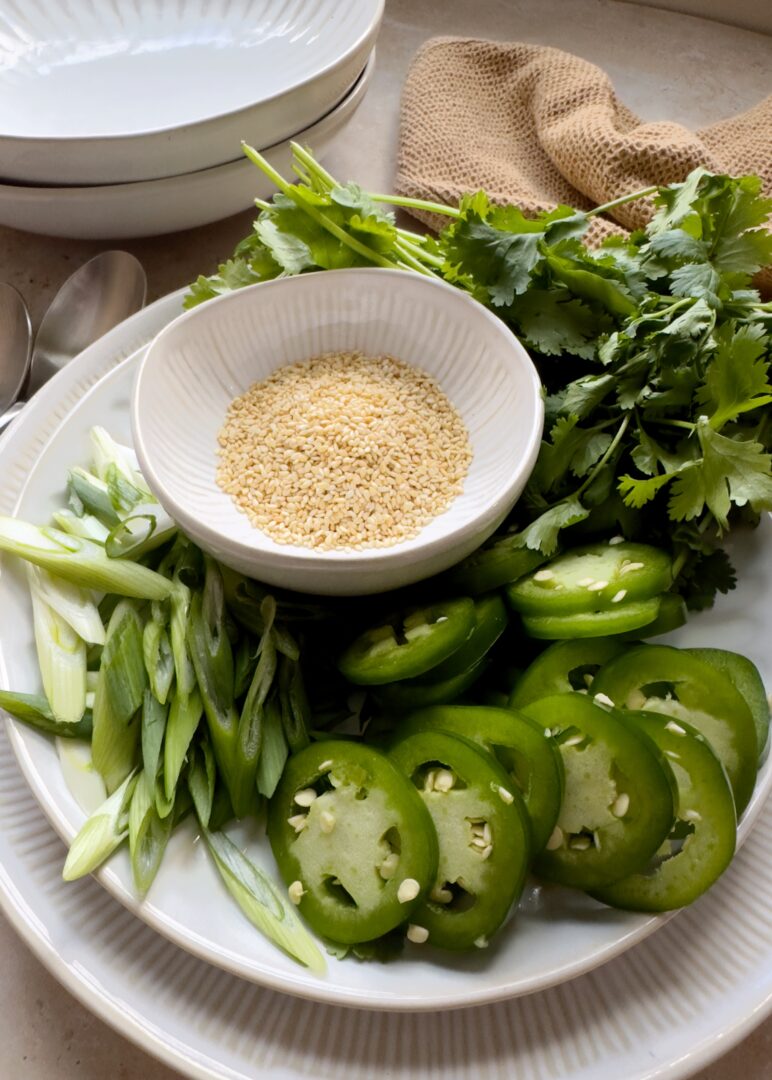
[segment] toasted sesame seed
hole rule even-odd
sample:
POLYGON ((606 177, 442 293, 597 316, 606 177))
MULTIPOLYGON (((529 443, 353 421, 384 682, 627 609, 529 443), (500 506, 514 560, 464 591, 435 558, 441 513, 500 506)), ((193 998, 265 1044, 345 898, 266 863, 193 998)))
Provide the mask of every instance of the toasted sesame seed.
POLYGON ((218 483, 254 525, 280 544, 296 544, 316 550, 360 549, 393 545, 416 535, 462 492, 472 455, 468 432, 459 413, 433 378, 418 368, 389 356, 367 357, 356 351, 328 354, 282 367, 231 402, 219 439, 218 483))
POLYGON ((308 808, 317 799, 317 792, 312 788, 305 788, 296 792, 294 798, 294 802, 301 807, 308 808))
POLYGON ((302 898, 305 893, 305 890, 301 881, 297 880, 292 882, 288 888, 288 894, 291 902, 296 905, 300 904, 302 898))
POLYGON ((499 796, 503 802, 509 805, 513 803, 514 799, 514 794, 502 786, 499 786, 497 790, 499 796))
POLYGON ((626 597, 627 593, 627 589, 620 589, 612 598, 612 603, 618 603, 622 601, 626 597))
POLYGON ((611 807, 611 812, 615 817, 620 818, 624 817, 628 813, 630 802, 629 795, 626 793, 621 793, 614 802, 611 807))
POLYGON ((428 940, 429 932, 425 927, 413 924, 409 924, 406 933, 408 940, 417 944, 423 944, 428 940))
POLYGON ((333 832, 336 824, 336 819, 333 813, 328 810, 322 810, 319 816, 319 827, 322 833, 329 835, 333 832))
POLYGON ((420 892, 420 884, 415 879, 409 878, 405 878, 400 884, 397 891, 397 898, 400 903, 407 903, 416 899, 420 892))

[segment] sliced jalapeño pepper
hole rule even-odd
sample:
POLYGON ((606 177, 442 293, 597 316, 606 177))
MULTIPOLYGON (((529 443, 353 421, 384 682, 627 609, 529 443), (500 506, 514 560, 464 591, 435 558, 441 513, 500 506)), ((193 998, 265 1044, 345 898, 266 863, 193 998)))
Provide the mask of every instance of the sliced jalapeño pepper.
POLYGON ((406 736, 393 746, 389 756, 419 791, 435 825, 439 844, 439 863, 434 883, 423 903, 411 915, 407 938, 450 949, 485 947, 521 893, 530 859, 530 833, 527 815, 519 795, 507 775, 492 758, 469 741, 443 732, 427 731, 406 736))
POLYGON ((565 773, 565 790, 557 824, 543 852, 537 857, 533 869, 545 879, 586 890, 596 890, 642 869, 668 836, 674 820, 676 804, 675 781, 661 755, 646 736, 626 725, 619 716, 579 693, 559 694, 530 703, 524 711, 553 735, 561 752, 565 773))
POLYGON ((506 708, 481 706, 446 705, 421 710, 410 715, 400 728, 400 732, 441 731, 463 736, 477 743, 493 756, 509 775, 510 782, 521 792, 530 821, 533 853, 540 851, 546 843, 556 824, 563 793, 563 769, 561 757, 553 740, 546 735, 543 728, 525 715, 506 708))
POLYGON ((351 682, 362 685, 380 685, 420 675, 439 664, 461 647, 475 628, 475 607, 471 598, 460 598, 434 604, 399 614, 364 632, 345 650, 337 663, 341 671, 351 682))
POLYGON ((770 707, 765 688, 760 674, 754 663, 746 657, 735 652, 711 648, 692 648, 685 651, 710 665, 727 677, 743 697, 748 705, 754 720, 757 737, 759 758, 761 757, 768 740, 770 721, 770 707))
POLYGON ((548 564, 509 586, 507 594, 512 607, 523 615, 536 617, 561 616, 611 610, 624 603, 650 600, 669 589, 672 579, 671 560, 665 552, 651 546, 623 541, 615 544, 598 544, 575 549, 555 558, 548 564))
POLYGON ((523 708, 532 701, 550 695, 588 689, 601 666, 624 651, 627 646, 616 637, 606 638, 601 637, 559 641, 545 649, 529 666, 515 683, 509 701, 512 708, 523 708))
POLYGON ((662 645, 639 645, 610 661, 600 669, 593 684, 593 692, 603 694, 618 707, 666 714, 676 726, 683 720, 695 727, 706 737, 727 771, 734 794, 738 816, 747 805, 754 787, 758 755, 758 745, 754 721, 746 701, 723 673, 685 650, 662 645))
POLYGON ((644 869, 595 892, 595 897, 612 906, 635 910, 660 912, 684 906, 692 902, 712 885, 728 866, 735 850, 736 820, 732 793, 723 767, 703 736, 684 721, 679 722, 677 732, 664 716, 628 711, 625 721, 645 732, 667 757, 678 785, 678 808, 675 824, 663 844, 644 869))
POLYGON ((536 569, 546 561, 547 557, 540 553, 519 545, 517 538, 510 536, 493 538, 449 571, 447 578, 452 587, 472 596, 476 596, 515 581, 536 569))
POLYGON ((405 680, 384 686, 378 692, 378 700, 385 708, 394 709, 415 708, 452 701, 476 682, 486 669, 486 656, 504 631, 508 622, 507 612, 501 596, 494 595, 479 598, 474 605, 475 624, 473 631, 464 644, 441 663, 415 679, 405 680))
POLYGON ((406 920, 434 882, 437 869, 437 839, 430 815, 415 788, 385 755, 361 744, 342 740, 331 740, 311 745, 289 759, 278 788, 269 803, 268 834, 273 853, 294 902, 316 932, 339 943, 354 944, 378 938, 406 920))
POLYGON ((621 634, 647 627, 657 619, 660 606, 660 597, 650 599, 621 603, 610 609, 561 615, 522 616, 523 627, 531 637, 550 640, 600 637, 621 634))

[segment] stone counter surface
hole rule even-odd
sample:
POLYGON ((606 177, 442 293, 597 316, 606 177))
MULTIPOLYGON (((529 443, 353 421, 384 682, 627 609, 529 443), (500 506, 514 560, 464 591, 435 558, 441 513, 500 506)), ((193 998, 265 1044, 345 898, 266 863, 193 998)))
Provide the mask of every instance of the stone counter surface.
MULTIPOLYGON (((770 90, 772 39, 759 33, 677 13, 609 0, 424 0, 387 0, 386 18, 379 41, 376 73, 367 98, 324 164, 342 179, 353 179, 374 190, 387 190, 392 182, 397 137, 399 92, 411 57, 423 40, 437 33, 545 43, 573 51, 606 68, 627 105, 647 119, 671 119, 696 127, 751 107, 770 90)), ((86 1011, 41 966, 4 920, 0 920, 0 948, 3 961, 0 982, 0 1080, 172 1080, 177 1074, 147 1056, 86 1011)), ((63 279, 91 255, 112 246, 124 246, 140 258, 148 273, 150 301, 213 269, 249 229, 253 214, 247 211, 231 219, 198 230, 117 245, 36 237, 0 227, 0 279, 16 285, 28 300, 35 326, 63 279)), ((772 1075, 772 1021, 768 1021, 742 1043, 699 1075, 699 1080, 768 1080, 772 1075)), ((734 5, 711 0, 702 9, 728 19, 721 10, 757 13, 765 6, 740 0, 734 5)), ((698 8, 695 3, 660 0, 660 6, 698 8)), ((763 25, 757 17, 745 25, 763 25)))

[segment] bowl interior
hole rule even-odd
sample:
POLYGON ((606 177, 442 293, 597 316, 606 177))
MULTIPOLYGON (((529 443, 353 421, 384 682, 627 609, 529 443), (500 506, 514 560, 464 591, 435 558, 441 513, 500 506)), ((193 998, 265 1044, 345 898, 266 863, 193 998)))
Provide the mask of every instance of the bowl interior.
POLYGON ((450 286, 409 273, 370 269, 331 271, 275 281, 248 288, 209 303, 178 319, 155 340, 143 363, 135 391, 134 420, 137 449, 148 481, 160 500, 185 529, 213 542, 227 536, 229 546, 276 556, 321 559, 329 563, 387 559, 395 552, 415 552, 478 528, 480 521, 499 521, 515 499, 532 464, 541 430, 540 383, 527 353, 497 318, 450 286), (307 548, 278 544, 253 526, 216 483, 218 436, 231 400, 280 366, 329 352, 355 350, 371 355, 393 355, 432 374, 463 417, 472 442, 473 458, 462 494, 415 537, 388 548, 312 552, 307 548))

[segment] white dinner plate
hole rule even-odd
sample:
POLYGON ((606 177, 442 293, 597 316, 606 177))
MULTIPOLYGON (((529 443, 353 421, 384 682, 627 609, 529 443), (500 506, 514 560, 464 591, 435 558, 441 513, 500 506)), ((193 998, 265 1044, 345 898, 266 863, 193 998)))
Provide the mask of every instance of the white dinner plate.
POLYGON ((317 121, 333 107, 361 71, 373 47, 382 20, 383 0, 199 0, 195 3, 171 3, 166 0, 9 0, 0 7, 0 177, 29 184, 108 184, 151 179, 202 170, 232 160, 241 139, 260 147, 274 145, 317 121))
MULTIPOLYGON (((102 884, 130 910, 179 945, 215 965, 272 988, 331 1003, 417 1012, 497 1001, 560 983, 607 961, 663 925, 666 919, 612 911, 573 891, 533 885, 527 889, 516 917, 488 950, 451 958, 424 947, 411 947, 399 962, 383 966, 330 959, 326 976, 319 977, 300 968, 263 939, 242 916, 222 886, 190 824, 174 835, 147 900, 138 903, 133 892, 128 856, 121 851, 97 875, 102 884)), ((116 359, 141 346, 180 311, 181 291, 145 309, 82 354, 42 389, 5 437, 0 448, 4 492, 14 512, 34 521, 45 521, 63 498, 66 465, 87 459, 88 429, 98 422, 125 440, 129 435, 128 405, 138 352, 115 368, 116 359)), ((772 595, 767 552, 772 527, 767 519, 761 528, 738 539, 734 553, 741 570, 739 588, 711 611, 693 619, 676 640, 695 645, 718 644, 744 652, 756 661, 769 685, 772 670, 767 648, 772 595)), ((84 813, 64 780, 53 740, 9 721, 11 743, 25 775, 45 813, 60 835, 68 841, 82 824, 84 813)), ((19 690, 36 690, 38 679, 26 585, 13 560, 5 560, 0 578, 0 677, 3 685, 19 690)), ((769 788, 772 774, 768 761, 740 829, 744 840, 769 788)), ((238 837, 249 844, 250 855, 275 874, 267 844, 256 828, 238 837)))
MULTIPOLYGON (((227 217, 249 207, 257 197, 268 198, 276 191, 270 180, 246 158, 242 156, 237 160, 202 171, 140 182, 89 187, 30 187, 0 183, 0 224, 38 234, 89 239, 113 239, 164 234, 202 225, 227 217)), ((292 139, 312 148, 316 157, 323 159, 337 136, 347 125, 361 103, 371 82, 375 65, 374 49, 363 71, 341 101, 325 116, 312 126, 295 134, 292 139)), ((289 140, 260 151, 275 169, 285 174, 291 171, 292 153, 289 140)), ((239 146, 238 137, 230 146, 231 155, 239 146)))

